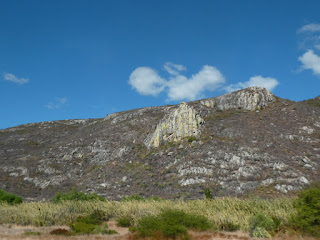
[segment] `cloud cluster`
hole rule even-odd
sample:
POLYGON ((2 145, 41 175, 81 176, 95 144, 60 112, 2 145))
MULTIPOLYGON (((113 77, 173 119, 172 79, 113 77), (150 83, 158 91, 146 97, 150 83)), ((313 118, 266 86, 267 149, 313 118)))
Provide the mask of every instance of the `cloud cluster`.
POLYGON ((63 97, 64 98, 58 98, 58 97, 54 99, 56 100, 44 106, 47 108, 50 109, 58 109, 60 108, 67 103, 67 98, 63 97))
POLYGON ((320 56, 314 52, 320 50, 320 24, 313 23, 302 26, 297 32, 301 34, 304 40, 304 43, 308 43, 308 48, 305 53, 298 58, 302 65, 301 64, 301 69, 304 70, 311 70, 315 75, 320 76, 320 56))
POLYGON ((4 72, 3 77, 5 80, 13 82, 21 85, 24 84, 28 83, 29 81, 29 79, 25 78, 18 78, 14 75, 10 73, 5 73, 4 72))
POLYGON ((228 86, 224 87, 227 92, 230 92, 238 90, 245 88, 254 86, 261 87, 265 88, 271 91, 280 83, 277 80, 277 79, 269 77, 263 77, 259 75, 258 76, 254 76, 249 79, 249 81, 241 82, 240 82, 236 84, 232 84, 228 86))
POLYGON ((136 91, 142 95, 149 95, 156 96, 161 92, 164 90, 166 82, 163 78, 160 77, 156 71, 148 67, 138 67, 131 73, 129 83, 136 91))
POLYGON ((204 96, 205 92, 219 90, 230 92, 253 86, 263 87, 271 91, 280 83, 275 78, 258 76, 253 76, 247 81, 225 86, 226 80, 222 73, 215 67, 207 65, 204 65, 199 72, 189 77, 182 74, 182 72, 187 70, 185 66, 169 62, 164 64, 163 68, 169 75, 168 79, 161 77, 156 71, 149 67, 138 67, 132 72, 129 79, 129 83, 139 94, 156 96, 164 91, 167 95, 167 101, 190 100, 194 100, 206 97, 204 96))
POLYGON ((164 64, 163 68, 169 75, 168 79, 161 77, 156 71, 149 67, 138 67, 132 72, 129 78, 129 84, 139 93, 143 95, 149 95, 156 96, 162 92, 167 92, 167 100, 171 101, 182 100, 195 100, 204 96, 205 91, 214 91, 224 83, 225 83, 225 79, 218 69, 212 66, 206 65, 196 74, 188 77, 180 73, 187 70, 185 66, 169 62, 164 64))
POLYGON ((303 26, 299 29, 298 28, 298 33, 307 33, 320 32, 320 24, 310 23, 312 24, 307 24, 303 26))
POLYGON ((320 56, 316 55, 313 50, 308 50, 308 51, 303 54, 303 55, 298 58, 301 63, 302 63, 302 67, 303 69, 307 69, 312 70, 314 74, 320 76, 320 56))

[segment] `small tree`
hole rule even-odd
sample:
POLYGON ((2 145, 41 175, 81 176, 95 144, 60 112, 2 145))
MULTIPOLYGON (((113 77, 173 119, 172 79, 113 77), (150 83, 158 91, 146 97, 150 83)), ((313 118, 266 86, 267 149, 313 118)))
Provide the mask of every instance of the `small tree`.
POLYGON ((274 222, 272 218, 268 217, 263 213, 259 213, 249 219, 249 233, 251 237, 256 237, 269 238, 271 237, 270 233, 272 233, 276 230, 277 226, 275 222, 274 222))
POLYGON ((210 189, 208 188, 206 188, 204 189, 205 199, 212 200, 213 198, 213 196, 210 189))
POLYGON ((296 208, 297 212, 291 219, 291 223, 296 230, 299 230, 306 234, 311 235, 316 237, 320 237, 320 184, 317 183, 304 190, 300 192, 298 198, 294 203, 294 207, 296 208))

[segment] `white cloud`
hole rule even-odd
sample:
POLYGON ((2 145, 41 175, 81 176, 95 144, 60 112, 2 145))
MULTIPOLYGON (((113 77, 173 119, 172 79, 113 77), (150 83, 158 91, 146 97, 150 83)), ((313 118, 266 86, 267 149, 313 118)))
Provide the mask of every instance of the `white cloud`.
POLYGON ((276 87, 279 83, 275 78, 267 77, 266 78, 259 75, 258 76, 254 76, 249 79, 249 81, 244 82, 240 82, 236 84, 232 84, 224 88, 228 92, 230 92, 238 90, 245 88, 254 86, 261 87, 265 88, 271 91, 276 87))
POLYGON ((299 47, 302 49, 307 49, 305 50, 312 49, 320 50, 320 24, 314 23, 311 24, 308 24, 301 27, 301 28, 296 32, 300 34, 299 47))
POLYGON ((47 108, 50 109, 58 109, 60 108, 67 103, 67 98, 63 97, 64 98, 55 98, 55 101, 50 103, 44 106, 47 108))
POLYGON ((186 67, 182 65, 175 64, 170 62, 166 62, 168 63, 165 63, 163 67, 164 67, 164 68, 169 74, 174 75, 179 75, 181 71, 185 71, 186 69, 186 67))
POLYGON ((25 78, 18 78, 14 75, 10 73, 4 73, 3 76, 5 80, 20 84, 24 84, 29 82, 29 79, 25 78))
POLYGON ((171 101, 182 100, 195 100, 203 97, 204 91, 214 91, 225 82, 224 77, 217 68, 211 66, 205 65, 197 74, 193 75, 189 78, 179 73, 186 70, 186 66, 171 63, 167 63, 162 67, 172 76, 167 80, 160 77, 156 71, 148 67, 140 67, 134 70, 130 76, 129 84, 142 95, 148 95, 157 96, 160 92, 167 91, 167 99, 171 101))
POLYGON ((203 95, 205 91, 213 91, 220 87, 225 81, 224 77, 217 68, 207 65, 205 65, 197 74, 193 75, 189 78, 185 77, 187 76, 179 75, 175 76, 169 80, 167 84, 168 88, 168 100, 183 100, 181 99, 190 100, 195 100, 204 97, 203 95))
POLYGON ((308 24, 301 27, 298 31, 298 33, 307 33, 320 32, 320 24, 312 23, 313 24, 308 24))
POLYGON ((156 96, 165 89, 165 80, 160 77, 157 73, 157 72, 152 69, 148 67, 137 67, 131 74, 129 80, 129 84, 142 95, 149 95, 156 96))
POLYGON ((313 50, 309 50, 306 52, 301 56, 297 59, 302 63, 302 68, 312 70, 314 74, 320 76, 320 56, 316 55, 313 50))

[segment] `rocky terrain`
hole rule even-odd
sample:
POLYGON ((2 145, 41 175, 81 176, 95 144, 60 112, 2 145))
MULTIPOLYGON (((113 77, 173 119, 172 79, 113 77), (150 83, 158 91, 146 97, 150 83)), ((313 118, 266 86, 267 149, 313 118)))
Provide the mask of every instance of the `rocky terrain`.
POLYGON ((291 194, 313 181, 319 180, 320 160, 320 97, 300 102, 295 102, 277 97, 263 88, 252 87, 218 97, 174 105, 158 107, 150 107, 111 114, 102 119, 68 120, 28 124, 6 129, 0 131, 0 189, 19 194, 27 200, 38 200, 51 198, 57 191, 69 190, 73 188, 88 192, 95 192, 109 199, 118 199, 125 195, 138 194, 148 197, 153 195, 168 198, 183 198, 190 199, 203 197, 203 189, 209 187, 215 196, 230 195, 257 195, 268 197, 291 194))

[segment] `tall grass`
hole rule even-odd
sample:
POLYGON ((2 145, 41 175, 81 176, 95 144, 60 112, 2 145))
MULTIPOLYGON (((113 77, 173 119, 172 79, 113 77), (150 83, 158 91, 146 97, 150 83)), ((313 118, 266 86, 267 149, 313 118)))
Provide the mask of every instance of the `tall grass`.
POLYGON ((0 224, 11 224, 40 226, 63 225, 75 220, 80 215, 90 214, 94 210, 98 209, 104 212, 108 218, 112 218, 117 219, 121 217, 130 217, 136 225, 139 219, 146 215, 153 215, 158 214, 164 209, 171 209, 182 210, 187 213, 201 215, 205 216, 216 225, 219 225, 228 222, 239 224, 242 230, 248 230, 248 219, 257 213, 263 213, 271 217, 277 217, 286 221, 294 211, 292 199, 284 198, 271 200, 251 199, 244 200, 235 198, 229 198, 225 197, 212 200, 192 200, 188 201, 172 200, 167 200, 155 201, 151 200, 143 201, 126 201, 122 202, 108 201, 104 202, 98 201, 64 201, 58 204, 47 202, 31 202, 13 206, 4 203, 0 204, 0 224))

